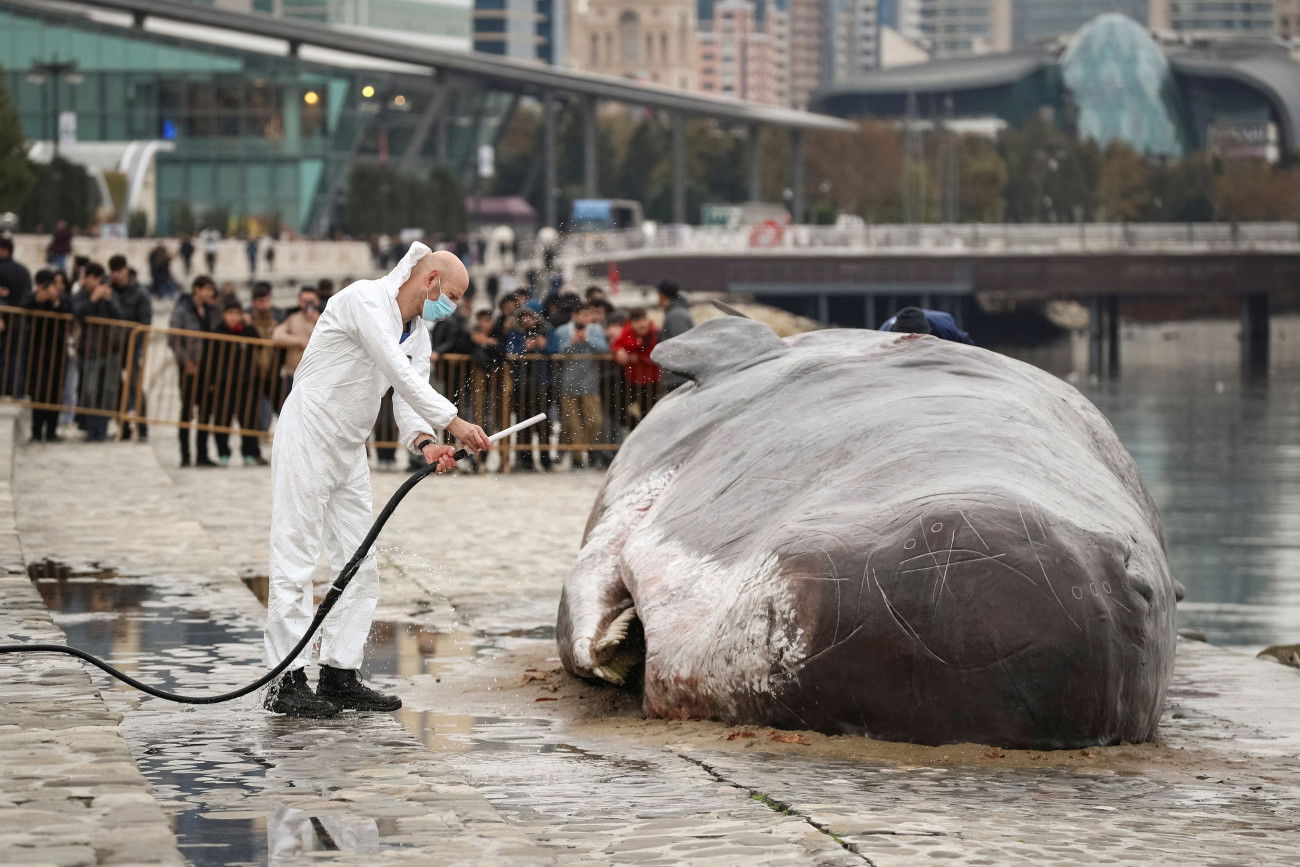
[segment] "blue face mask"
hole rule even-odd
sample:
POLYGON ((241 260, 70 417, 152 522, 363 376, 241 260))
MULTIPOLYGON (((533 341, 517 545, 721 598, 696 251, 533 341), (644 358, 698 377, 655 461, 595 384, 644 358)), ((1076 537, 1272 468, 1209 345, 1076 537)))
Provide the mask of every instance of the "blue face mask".
POLYGON ((456 305, 444 296, 436 300, 432 300, 426 299, 423 307, 422 318, 430 322, 436 322, 449 316, 456 311, 456 305))
POLYGON ((440 277, 439 284, 440 297, 435 300, 425 299, 421 318, 427 321, 436 322, 446 318, 456 311, 456 305, 442 293, 440 277))

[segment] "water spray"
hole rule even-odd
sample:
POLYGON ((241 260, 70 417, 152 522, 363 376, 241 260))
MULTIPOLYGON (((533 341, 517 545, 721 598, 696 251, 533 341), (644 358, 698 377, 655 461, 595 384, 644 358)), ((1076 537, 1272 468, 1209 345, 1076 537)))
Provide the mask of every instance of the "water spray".
MULTIPOLYGON (((21 653, 59 653, 76 657, 97 667, 113 677, 134 688, 157 698, 184 704, 216 704, 242 697, 262 688, 283 673, 304 650, 347 587, 397 506, 420 481, 436 472, 437 464, 433 462, 411 475, 389 499, 357 550, 331 585, 306 632, 297 644, 276 667, 248 685, 229 692, 208 696, 182 695, 157 688, 144 683, 85 651, 64 645, 46 644, 14 645, 0 645, 0 654, 21 653)), ((488 437, 490 443, 495 443, 519 431, 547 419, 544 413, 529 418, 488 437)), ((463 448, 455 451, 454 460, 459 461, 469 456, 469 451, 463 448)))

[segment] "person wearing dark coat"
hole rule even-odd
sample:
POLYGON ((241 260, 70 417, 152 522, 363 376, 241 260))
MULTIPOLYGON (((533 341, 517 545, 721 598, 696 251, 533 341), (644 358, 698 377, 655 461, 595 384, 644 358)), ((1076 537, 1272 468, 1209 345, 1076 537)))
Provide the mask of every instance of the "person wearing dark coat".
MULTIPOLYGON (((205 381, 210 382, 213 390, 211 424, 224 427, 231 425, 232 420, 239 422, 241 436, 241 452, 245 465, 265 466, 269 463, 262 457, 258 430, 258 405, 254 385, 255 346, 247 342, 222 340, 209 347, 204 357, 205 381)), ((222 303, 222 318, 214 330, 214 334, 242 338, 257 338, 257 333, 237 299, 230 298, 222 303)), ((220 464, 228 464, 231 456, 228 432, 218 432, 214 434, 220 464)))
MULTIPOLYGON (((169 328, 194 334, 172 333, 167 340, 176 360, 181 404, 179 420, 180 467, 191 466, 190 425, 194 419, 204 424, 212 414, 211 383, 203 379, 203 357, 211 342, 199 335, 212 332, 217 328, 221 317, 217 305, 217 289, 213 280, 205 275, 193 279, 191 294, 178 297, 169 322, 169 328)), ((209 432, 201 429, 195 432, 194 467, 217 466, 209 455, 207 447, 209 432)))
MULTIPOLYGON (((22 316, 0 318, 0 376, 0 394, 21 398, 25 383, 24 374, 26 356, 25 333, 25 322, 22 316)), ((13 240, 8 237, 0 237, 0 308, 7 307, 22 308, 31 295, 31 274, 25 267, 13 259, 13 240)))
MULTIPOLYGON (((84 410, 117 411, 125 343, 119 329, 100 323, 86 323, 87 318, 122 320, 123 313, 102 266, 92 262, 82 268, 81 289, 71 300, 72 311, 80 325, 79 352, 82 368, 78 406, 84 410)), ((88 442, 106 441, 108 416, 100 413, 82 412, 88 442)))
MULTIPOLYGON (((122 318, 146 326, 152 325, 152 300, 149 294, 136 280, 134 271, 130 268, 125 257, 121 255, 113 255, 108 262, 114 296, 122 311, 122 318)), ((138 397, 139 406, 128 406, 130 410, 140 416, 147 415, 143 391, 132 387, 132 398, 138 397)), ((132 372, 132 382, 137 381, 141 374, 140 360, 144 356, 137 351, 132 372)), ((148 439, 148 426, 141 422, 138 426, 137 438, 140 443, 148 439)), ((129 441, 132 437, 131 424, 127 422, 122 425, 122 438, 129 441)))
POLYGON ((33 315, 28 326, 29 361, 26 392, 33 403, 32 414, 32 440, 53 442, 61 439, 57 434, 57 429, 63 386, 68 364, 68 338, 71 331, 70 305, 61 295, 52 270, 41 270, 36 275, 34 293, 24 305, 25 309, 54 316, 33 315))
POLYGON ((881 325, 880 330, 893 332, 930 334, 936 337, 954 342, 975 345, 969 334, 958 327, 952 315, 945 312, 913 307, 905 307, 881 325))
MULTIPOLYGON (((663 324, 658 337, 659 343, 681 335, 695 326, 687 301, 683 298, 677 284, 671 281, 662 281, 658 287, 658 303, 663 311, 663 324)), ((684 377, 664 371, 661 382, 665 394, 687 382, 684 377)))

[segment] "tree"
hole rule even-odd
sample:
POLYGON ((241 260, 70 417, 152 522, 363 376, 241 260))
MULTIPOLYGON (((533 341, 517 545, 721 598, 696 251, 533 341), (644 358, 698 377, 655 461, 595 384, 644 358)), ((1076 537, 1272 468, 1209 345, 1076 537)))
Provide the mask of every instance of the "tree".
POLYGON ((26 154, 25 139, 19 118, 9 101, 2 67, 0 67, 0 211, 19 211, 36 183, 35 175, 26 154))
POLYGON ((962 221, 999 222, 1003 220, 1006 206, 1005 198, 1008 181, 1008 172, 1006 163, 998 152, 994 142, 980 135, 962 135, 958 145, 959 209, 958 219, 962 221))
POLYGON ((872 222, 893 222, 901 219, 901 179, 903 175, 903 156, 901 138, 896 128, 880 122, 864 121, 854 133, 819 132, 808 135, 805 146, 807 176, 815 188, 825 182, 830 188, 827 194, 831 202, 842 212, 856 214, 872 222))
POLYGON ((1022 222, 1045 222, 1062 220, 1089 219, 1094 212, 1100 150, 1094 141, 1075 141, 1048 119, 1036 118, 1019 130, 1004 130, 999 139, 999 149, 1008 171, 1006 218, 1010 220, 1022 222))
MULTIPOLYGON (((652 180, 657 168, 666 163, 671 148, 670 135, 652 116, 646 116, 636 126, 628 140, 613 187, 616 198, 632 199, 643 202, 647 216, 652 216, 651 202, 655 199, 662 199, 663 189, 662 177, 652 180)), ((653 215, 655 219, 671 219, 671 209, 670 205, 668 213, 659 213, 657 206, 653 215)))
POLYGON ((1151 192, 1149 219, 1168 222, 1200 222, 1214 220, 1215 208, 1213 199, 1214 167, 1210 159, 1202 154, 1193 154, 1181 160, 1172 160, 1154 165, 1150 168, 1148 180, 1151 192))
POLYGON ((21 223, 27 230, 48 230, 61 218, 76 226, 89 226, 92 214, 92 183, 86 168, 57 156, 48 164, 38 164, 31 166, 36 183, 18 210, 21 223))
POLYGON ((1140 220, 1147 217, 1151 201, 1149 170, 1146 160, 1128 145, 1114 140, 1106 148, 1103 154, 1099 171, 1097 197, 1097 218, 1101 221, 1115 222, 1140 220))
POLYGON ((1213 197, 1219 219, 1234 220, 1295 220, 1300 214, 1300 169, 1271 167, 1262 161, 1238 161, 1227 164, 1214 182, 1213 197))
POLYGON ((446 165, 434 164, 428 185, 429 196, 425 206, 428 212, 427 226, 436 233, 446 237, 451 237, 466 230, 467 222, 465 203, 465 193, 459 178, 446 165))

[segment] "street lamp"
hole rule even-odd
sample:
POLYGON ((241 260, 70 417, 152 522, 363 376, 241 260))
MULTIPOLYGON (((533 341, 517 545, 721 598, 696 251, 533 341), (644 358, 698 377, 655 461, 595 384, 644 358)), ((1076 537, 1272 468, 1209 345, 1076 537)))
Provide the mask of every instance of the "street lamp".
POLYGON ((56 55, 53 61, 44 63, 34 63, 26 75, 26 82, 36 86, 44 85, 48 78, 52 91, 51 103, 53 123, 50 137, 54 158, 58 157, 59 139, 60 94, 59 87, 60 79, 65 79, 69 85, 76 86, 84 82, 84 77, 78 71, 78 64, 74 61, 60 62, 56 55))

